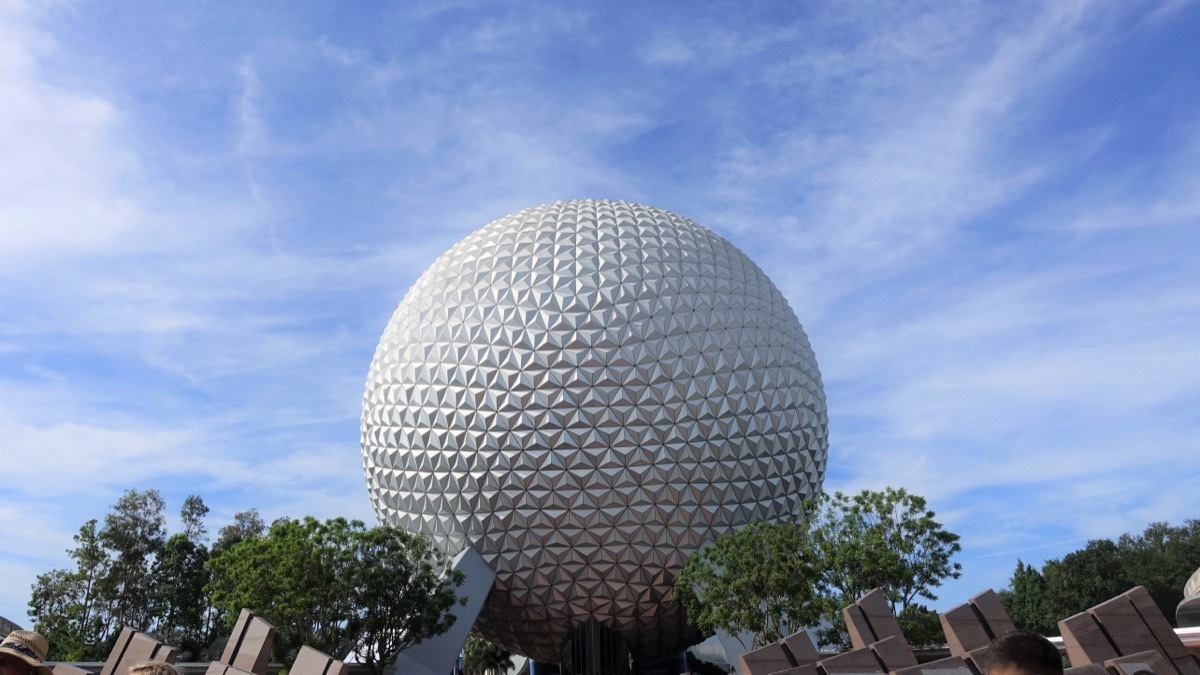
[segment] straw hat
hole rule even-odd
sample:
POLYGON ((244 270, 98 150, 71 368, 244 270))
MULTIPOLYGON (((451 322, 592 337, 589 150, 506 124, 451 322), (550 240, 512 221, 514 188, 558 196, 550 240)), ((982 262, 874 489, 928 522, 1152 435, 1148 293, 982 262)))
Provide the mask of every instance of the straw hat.
POLYGON ((0 656, 10 656, 21 660, 33 667, 39 675, 52 675, 52 671, 44 663, 48 650, 48 644, 45 638, 37 632, 21 630, 17 630, 10 633, 0 644, 0 656))

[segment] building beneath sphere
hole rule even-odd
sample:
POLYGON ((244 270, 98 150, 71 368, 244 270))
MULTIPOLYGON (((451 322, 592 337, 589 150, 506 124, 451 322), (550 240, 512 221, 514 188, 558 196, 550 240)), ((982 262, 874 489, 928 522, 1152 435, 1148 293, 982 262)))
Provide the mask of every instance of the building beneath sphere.
POLYGON ((678 652, 702 638, 668 597, 674 577, 690 553, 724 532, 755 520, 777 520, 796 513, 805 499, 820 489, 827 458, 827 416, 820 375, 805 332, 780 292, 749 258, 714 232, 671 212, 621 201, 579 200, 538 206, 501 218, 474 232, 437 259, 408 292, 387 325, 370 367, 364 400, 361 440, 368 489, 380 521, 429 535, 449 556, 472 554, 496 577, 489 587, 474 590, 478 611, 466 619, 483 638, 539 661, 570 664, 591 634, 643 664, 678 652))

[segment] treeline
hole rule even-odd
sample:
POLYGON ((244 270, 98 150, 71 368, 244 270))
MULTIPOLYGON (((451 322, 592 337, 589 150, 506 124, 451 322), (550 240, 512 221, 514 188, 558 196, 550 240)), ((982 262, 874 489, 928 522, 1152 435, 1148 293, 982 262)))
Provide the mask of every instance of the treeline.
POLYGON ((69 552, 75 568, 53 570, 37 577, 28 606, 36 628, 50 641, 50 660, 95 661, 106 658, 122 626, 129 625, 179 649, 179 660, 210 660, 218 657, 241 608, 249 608, 277 628, 272 658, 289 664, 303 644, 340 657, 353 651, 377 673, 394 661, 399 652, 450 627, 454 619, 450 609, 460 601, 455 591, 463 579, 427 539, 394 528, 365 526, 361 521, 280 518, 267 526, 255 509, 236 514, 211 545, 204 519, 209 510, 199 496, 186 497, 180 515, 181 531, 167 536, 164 500, 157 490, 127 490, 101 522, 94 519, 82 525, 69 552))
POLYGON ((1090 540, 1084 548, 1045 563, 1040 570, 1019 560, 1008 587, 998 594, 1016 625, 1047 635, 1058 635, 1057 621, 1090 608, 1137 585, 1145 586, 1164 615, 1174 624, 1176 607, 1183 598, 1183 586, 1200 565, 1200 520, 1189 519, 1181 526, 1172 526, 1164 522, 1151 523, 1141 534, 1124 534, 1115 541, 1108 539, 1090 540))

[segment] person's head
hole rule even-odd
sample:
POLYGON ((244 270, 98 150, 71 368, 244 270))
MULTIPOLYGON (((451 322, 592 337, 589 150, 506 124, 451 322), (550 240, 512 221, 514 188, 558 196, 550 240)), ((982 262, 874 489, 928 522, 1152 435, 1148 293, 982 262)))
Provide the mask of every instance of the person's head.
POLYGON ((17 630, 9 634, 0 644, 0 675, 51 675, 51 670, 44 664, 48 651, 48 644, 45 638, 38 633, 31 631, 17 630))
POLYGON ((179 675, 178 670, 171 664, 165 662, 152 660, 137 663, 130 667, 128 671, 129 675, 179 675))
POLYGON ((987 663, 987 675, 1062 675, 1063 671, 1062 657, 1058 649, 1048 639, 1031 631, 1017 630, 1005 634, 995 639, 988 648, 986 659, 987 663))

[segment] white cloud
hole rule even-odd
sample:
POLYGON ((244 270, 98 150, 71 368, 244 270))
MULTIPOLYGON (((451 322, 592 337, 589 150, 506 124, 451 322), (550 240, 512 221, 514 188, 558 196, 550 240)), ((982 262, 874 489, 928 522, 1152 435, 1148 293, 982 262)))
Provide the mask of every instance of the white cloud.
POLYGON ((511 52, 515 49, 528 49, 531 41, 538 41, 561 35, 570 35, 577 39, 588 39, 585 28, 588 19, 587 14, 578 10, 566 10, 560 6, 540 7, 535 11, 512 10, 499 15, 492 15, 470 23, 466 32, 453 32, 442 45, 446 51, 466 51, 478 53, 511 52))
POLYGON ((686 66, 696 69, 720 68, 737 65, 776 46, 787 45, 797 40, 802 32, 799 24, 767 25, 758 22, 750 29, 735 29, 687 12, 678 17, 661 17, 660 21, 667 23, 666 27, 652 29, 639 47, 638 55, 645 64, 654 67, 677 67, 686 66))
POLYGON ((830 300, 920 262, 922 256, 952 242, 957 233, 973 228, 975 219, 1024 196, 1030 188, 1073 168, 1058 157, 1036 149, 1012 148, 1012 127, 1055 81, 1070 73, 1097 41, 1081 27, 1083 4, 1061 3, 1014 21, 1006 16, 996 31, 997 17, 986 8, 952 10, 936 15, 869 17, 845 30, 867 35, 855 43, 804 50, 788 68, 767 68, 764 82, 775 92, 797 90, 796 103, 804 111, 769 144, 754 138, 728 149, 713 185, 729 206, 713 218, 752 240, 761 235, 764 213, 771 215, 770 243, 762 243, 764 266, 784 270, 778 281, 805 316, 818 315, 830 300), (772 259, 775 252, 789 260, 800 254, 809 263, 802 267, 772 259))
POLYGON ((70 91, 43 79, 39 69, 39 58, 57 48, 50 36, 30 26, 29 11, 19 3, 0 6, 0 114, 0 204, 0 275, 13 275, 43 257, 110 249, 144 223, 142 208, 123 188, 137 174, 136 160, 120 146, 120 121, 111 104, 97 95, 70 91))
POLYGON ((688 64, 695 58, 695 52, 690 44, 682 39, 677 35, 660 34, 641 50, 642 57, 648 65, 661 66, 676 66, 688 64))
POLYGON ((237 149, 240 154, 253 155, 262 151, 264 145, 268 140, 267 129, 259 111, 261 92, 261 81, 256 69, 251 61, 247 60, 242 62, 238 69, 239 92, 237 97, 235 111, 238 133, 237 149))
MULTIPOLYGON (((1052 126, 1054 93, 1096 76, 1091 65, 1141 31, 1162 31, 1167 22, 1108 5, 897 7, 883 14, 874 5, 807 8, 787 18, 749 13, 661 16, 638 27, 604 9, 539 11, 436 3, 377 15, 380 40, 352 25, 233 20, 237 31, 158 68, 153 39, 134 56, 118 43, 54 43, 61 26, 29 9, 0 9, 1 134, 0 199, 0 399, 0 435, 21 453, 46 459, 73 488, 70 502, 40 497, 35 468, 22 468, 23 502, 0 502, 0 525, 17 521, 27 501, 38 506, 37 534, 23 558, 21 541, 0 538, 0 569, 23 585, 36 573, 61 564, 81 515, 99 518, 125 487, 165 487, 209 499, 214 531, 236 511, 257 506, 268 520, 280 515, 369 515, 356 446, 358 401, 371 349, 392 308, 420 271, 461 236, 498 216, 542 201, 579 196, 632 198, 671 208, 727 233, 779 283, 809 330, 828 385, 833 441, 830 488, 904 486, 923 495, 963 535, 970 588, 942 593, 950 602, 1007 578, 1017 556, 1060 555, 1088 536, 1113 536, 1153 519, 1193 516, 1195 419, 1200 325, 1193 223, 1197 218, 1194 121, 1177 124, 1167 151, 1134 153, 1118 170, 1099 168, 1130 128, 1118 115, 1092 115, 1075 127, 1052 126), (72 61, 99 55, 119 74, 136 58, 148 71, 92 84, 70 77, 72 61)), ((0 599, 0 614, 25 605, 20 593, 0 599)))

